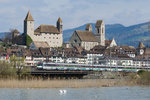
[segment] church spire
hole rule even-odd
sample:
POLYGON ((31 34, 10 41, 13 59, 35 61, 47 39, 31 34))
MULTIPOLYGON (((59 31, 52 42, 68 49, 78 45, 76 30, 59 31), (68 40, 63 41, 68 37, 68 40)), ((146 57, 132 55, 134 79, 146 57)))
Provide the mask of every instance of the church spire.
POLYGON ((63 22, 61 18, 59 17, 57 21, 57 22, 62 23, 63 22))
POLYGON ((141 42, 140 41, 138 48, 145 48, 144 44, 141 42))
POLYGON ((30 11, 29 10, 25 19, 25 21, 34 21, 33 17, 32 16, 30 11))
POLYGON ((63 22, 61 18, 59 17, 56 24, 57 28, 60 33, 63 33, 63 22))

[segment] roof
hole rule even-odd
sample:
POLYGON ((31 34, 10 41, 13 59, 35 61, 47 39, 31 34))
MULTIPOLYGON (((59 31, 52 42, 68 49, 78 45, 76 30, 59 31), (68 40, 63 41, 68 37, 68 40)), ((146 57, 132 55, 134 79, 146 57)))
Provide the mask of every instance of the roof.
POLYGON ((34 57, 41 57, 42 55, 39 49, 35 50, 31 50, 31 55, 34 57))
POLYGON ((47 42, 44 42, 34 41, 34 45, 38 48, 49 48, 50 47, 47 42))
POLYGON ((138 48, 144 48, 145 47, 143 43, 141 42, 140 41, 138 48))
POLYGON ((107 49, 106 48, 106 47, 101 45, 98 45, 94 46, 91 50, 99 51, 107 49))
POLYGON ((34 20, 29 10, 25 19, 25 21, 34 21, 34 20))
POLYGON ((123 45, 119 47, 125 50, 130 50, 134 49, 134 50, 136 49, 132 46, 123 45))
POLYGON ((88 31, 75 31, 81 40, 82 41, 93 42, 97 42, 97 41, 93 33, 94 32, 88 31))
POLYGON ((146 55, 150 55, 150 48, 145 48, 144 54, 146 55))
POLYGON ((79 53, 75 50, 77 49, 71 48, 64 48, 64 56, 67 57, 77 57, 75 56, 79 53))
POLYGON ((52 56, 53 54, 50 50, 49 48, 39 48, 40 51, 43 56, 52 56))
POLYGON ((80 46, 76 47, 75 48, 79 53, 79 54, 83 53, 81 52, 85 50, 80 46))
POLYGON ((97 45, 91 49, 89 53, 94 53, 92 52, 96 53, 100 54, 98 53, 104 53, 104 52, 106 48, 105 46, 97 45))
POLYGON ((31 50, 27 49, 25 50, 24 51, 24 56, 31 56, 32 52, 31 54, 31 50))
POLYGON ((106 46, 110 46, 110 45, 112 41, 113 40, 105 40, 105 44, 106 46))
POLYGON ((62 23, 63 22, 61 18, 59 17, 57 21, 58 22, 62 23))
POLYGON ((94 25, 97 26, 101 26, 101 25, 103 22, 103 20, 97 20, 96 24, 94 25))
POLYGON ((41 25, 35 30, 35 34, 46 33, 59 33, 57 28, 55 26, 51 25, 41 25))

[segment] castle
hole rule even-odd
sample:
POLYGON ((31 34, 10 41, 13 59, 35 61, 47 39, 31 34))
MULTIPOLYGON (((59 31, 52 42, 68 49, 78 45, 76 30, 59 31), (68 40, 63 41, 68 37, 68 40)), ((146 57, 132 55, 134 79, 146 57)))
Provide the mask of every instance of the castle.
POLYGON ((27 15, 24 21, 24 33, 27 39, 27 37, 30 37, 31 38, 33 42, 32 42, 30 46, 34 48, 38 47, 42 47, 44 45, 47 47, 61 47, 63 43, 63 23, 61 18, 59 17, 56 24, 56 27, 52 25, 41 25, 37 28, 34 31, 34 20, 30 12, 30 10, 27 14, 27 15))

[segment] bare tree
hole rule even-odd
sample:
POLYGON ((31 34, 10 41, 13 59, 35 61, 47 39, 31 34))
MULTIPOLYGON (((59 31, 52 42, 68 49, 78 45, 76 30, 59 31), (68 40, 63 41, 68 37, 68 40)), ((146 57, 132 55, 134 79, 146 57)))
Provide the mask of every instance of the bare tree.
POLYGON ((11 43, 12 39, 12 35, 15 29, 10 29, 10 32, 5 33, 5 35, 3 39, 3 42, 9 44, 11 43))

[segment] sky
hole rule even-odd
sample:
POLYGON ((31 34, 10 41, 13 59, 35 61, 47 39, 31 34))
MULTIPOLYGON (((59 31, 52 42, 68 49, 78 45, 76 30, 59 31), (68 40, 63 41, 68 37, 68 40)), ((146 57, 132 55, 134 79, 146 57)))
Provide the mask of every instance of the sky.
POLYGON ((104 20, 105 25, 106 24, 113 24, 118 23, 122 24, 126 26, 142 23, 149 21, 150 21, 150 10, 149 12, 150 6, 150 0, 0 0, 0 32, 7 32, 11 29, 17 29, 21 32, 23 32, 23 23, 27 13, 30 9, 31 14, 35 21, 35 28, 42 24, 51 25, 56 25, 56 22, 59 16, 63 21, 63 28, 65 29, 69 29, 77 27, 87 23, 95 23, 97 19, 98 20, 104 20))

